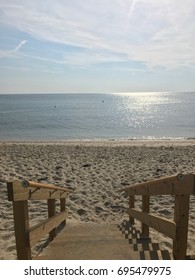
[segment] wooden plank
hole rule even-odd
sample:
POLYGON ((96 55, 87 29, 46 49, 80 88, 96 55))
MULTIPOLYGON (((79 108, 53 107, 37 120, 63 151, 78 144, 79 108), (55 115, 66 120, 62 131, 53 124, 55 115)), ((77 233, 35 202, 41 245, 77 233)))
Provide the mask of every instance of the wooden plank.
MULTIPOLYGON (((48 211, 48 218, 50 218, 54 216, 55 216, 55 199, 49 199, 48 201, 47 199, 48 211)), ((56 235, 56 228, 53 228, 49 233, 49 240, 52 241, 56 235)))
POLYGON ((38 200, 55 199, 66 198, 68 195, 68 191, 67 193, 66 189, 61 190, 57 190, 33 188, 23 188, 20 181, 14 181, 13 184, 8 184, 7 188, 8 190, 8 200, 10 201, 14 201, 33 200, 38 200))
POLYGON ((65 211, 60 213, 52 217, 47 219, 41 223, 32 227, 29 231, 29 237, 30 245, 31 247, 35 245, 39 240, 47 234, 54 228, 56 227, 61 223, 67 218, 68 215, 65 211))
POLYGON ((174 258, 180 260, 178 259, 183 260, 186 258, 187 244, 188 230, 189 210, 189 195, 176 195, 175 198, 175 206, 174 219, 176 226, 176 238, 173 243, 173 254, 174 258))
MULTIPOLYGON (((65 198, 61 198, 60 201, 60 211, 62 212, 66 210, 66 199, 65 198)), ((61 225, 63 228, 66 224, 66 220, 62 222, 61 225)))
POLYGON ((19 201, 15 202, 14 200, 13 204, 14 224, 15 230, 16 248, 17 254, 17 258, 20 260, 30 260, 31 258, 31 250, 28 237, 29 225, 28 206, 27 201, 19 201))
POLYGON ((175 239, 176 231, 176 227, 175 222, 173 222, 167 219, 150 214, 137 210, 133 208, 134 209, 127 209, 127 213, 131 215, 133 217, 144 223, 150 227, 151 227, 164 234, 173 239, 175 239))
POLYGON ((185 175, 179 174, 176 176, 167 177, 147 182, 128 187, 124 189, 123 190, 127 192, 130 195, 166 195, 171 194, 169 195, 195 194, 195 189, 194 176, 193 174, 185 175))
POLYGON ((14 201, 13 196, 13 182, 7 182, 7 189, 8 201, 14 201))
MULTIPOLYGON (((134 208, 135 206, 135 197, 131 195, 129 197, 129 208, 134 208)), ((134 218, 129 215, 129 221, 133 226, 134 222, 134 218)))
POLYGON ((60 210, 61 212, 65 211, 66 206, 66 202, 65 198, 61 198, 60 201, 60 210))
MULTIPOLYGON (((150 213, 149 212, 149 208, 150 196, 148 195, 143 195, 142 198, 142 212, 150 213)), ((142 223, 142 236, 148 238, 149 238, 149 226, 144 223, 142 223)))

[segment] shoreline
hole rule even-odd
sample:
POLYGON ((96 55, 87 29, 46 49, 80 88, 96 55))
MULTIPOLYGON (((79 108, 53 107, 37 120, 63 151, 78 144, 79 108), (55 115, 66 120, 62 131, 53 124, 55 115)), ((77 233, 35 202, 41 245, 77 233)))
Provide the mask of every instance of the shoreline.
POLYGON ((153 146, 164 145, 182 145, 180 146, 187 145, 195 145, 195 138, 187 138, 163 139, 159 138, 155 139, 127 139, 115 138, 113 139, 76 139, 54 140, 47 140, 49 141, 43 140, 0 140, 0 145, 13 144, 26 144, 26 145, 30 144, 35 145, 39 144, 42 145, 46 144, 53 145, 78 145, 83 144, 94 145, 122 145, 120 146, 127 145, 132 146, 136 145, 140 146, 141 145, 153 146))
MULTIPOLYGON (((83 222, 108 223, 118 223, 127 218, 125 211, 128 204, 128 200, 121 192, 126 186, 182 173, 195 173, 195 140, 165 141, 145 141, 76 141, 54 142, 0 142, 0 202, 1 206, 0 217, 0 224, 1 228, 0 239, 0 259, 16 259, 12 204, 7 199, 6 182, 9 181, 27 179, 32 181, 46 183, 58 186, 63 186, 74 190, 67 201, 67 208, 69 215, 68 221, 83 222)), ((151 213, 159 214, 169 219, 173 219, 173 199, 166 196, 161 196, 157 198, 152 197, 151 202, 151 213)), ((190 212, 188 254, 195 254, 195 197, 192 195, 190 212)), ((46 215, 46 204, 35 201, 31 204, 30 217, 36 222, 46 215)), ((171 250, 172 246, 172 240, 151 229, 151 236, 152 240, 162 243, 164 248, 171 250)), ((137 200, 137 207, 141 203, 137 200)))

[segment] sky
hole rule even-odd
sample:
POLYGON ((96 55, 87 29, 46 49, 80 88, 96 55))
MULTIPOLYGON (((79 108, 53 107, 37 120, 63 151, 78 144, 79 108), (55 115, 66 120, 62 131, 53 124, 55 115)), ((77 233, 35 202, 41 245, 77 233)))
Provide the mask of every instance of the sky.
POLYGON ((184 91, 195 91, 195 0, 70 0, 35 0, 31 1, 21 0, 0 0, 0 93, 104 93, 127 92, 184 91))

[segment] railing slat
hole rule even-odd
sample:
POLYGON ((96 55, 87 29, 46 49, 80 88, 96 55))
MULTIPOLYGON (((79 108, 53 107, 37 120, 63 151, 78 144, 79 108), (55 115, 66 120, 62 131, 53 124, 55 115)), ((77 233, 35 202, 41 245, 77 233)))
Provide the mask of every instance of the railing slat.
POLYGON ((27 260, 31 259, 31 249, 29 244, 28 235, 29 225, 28 206, 28 202, 26 201, 19 201, 15 202, 14 200, 13 204, 14 222, 15 232, 16 246, 17 254, 17 258, 20 260, 27 260))
POLYGON ((19 181, 15 181, 10 185, 8 185, 8 200, 11 201, 15 201, 34 200, 39 200, 56 199, 65 198, 68 196, 69 192, 66 191, 68 190, 61 188, 60 190, 56 189, 52 190, 51 187, 49 189, 43 188, 34 188, 28 187, 26 188, 22 187, 22 183, 19 181))
POLYGON ((36 225, 29 230, 29 238, 31 248, 33 246, 43 237, 65 220, 66 220, 67 216, 68 216, 66 211, 57 214, 56 216, 49 218, 37 225, 36 225))
MULTIPOLYGON (((134 208, 135 206, 135 197, 131 195, 129 197, 129 208, 134 208)), ((129 215, 129 221, 133 226, 134 222, 134 218, 129 215)))
POLYGON ((123 191, 127 192, 129 196, 130 195, 184 195, 182 194, 187 195, 195 194, 194 174, 185 175, 179 174, 177 176, 173 176, 154 180, 152 181, 134 185, 135 186, 126 187, 123 191))
POLYGON ((135 208, 131 208, 126 210, 128 214, 149 226, 155 229, 173 239, 175 239, 176 233, 176 227, 175 222, 171 221, 161 217, 158 217, 154 215, 143 212, 139 210, 133 209, 135 208))
POLYGON ((187 247, 188 227, 189 213, 189 195, 184 195, 180 196, 178 195, 176 196, 175 197, 175 205, 174 220, 176 224, 176 238, 173 243, 173 254, 175 259, 185 259, 186 255, 187 247))
MULTIPOLYGON (((150 213, 149 212, 149 208, 150 196, 148 195, 143 195, 142 198, 142 212, 150 213)), ((142 224, 142 235, 147 238, 149 238, 149 225, 147 225, 143 223, 142 224)))
MULTIPOLYGON (((66 199, 65 198, 61 198, 60 201, 60 211, 62 212, 66 210, 66 199)), ((66 220, 62 222, 61 225, 63 228, 66 224, 66 220)))
MULTIPOLYGON (((48 218, 51 218, 55 216, 55 199, 49 199, 47 200, 48 210, 48 218)), ((52 241, 56 235, 56 228, 54 227, 49 233, 49 241, 52 241)))

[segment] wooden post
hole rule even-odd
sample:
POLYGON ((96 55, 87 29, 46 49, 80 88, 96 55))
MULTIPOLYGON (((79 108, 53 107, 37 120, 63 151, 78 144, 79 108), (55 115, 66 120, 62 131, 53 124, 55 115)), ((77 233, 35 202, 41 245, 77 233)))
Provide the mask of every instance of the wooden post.
POLYGON ((16 247, 17 253, 17 258, 20 260, 30 260, 31 258, 31 250, 29 240, 29 225, 28 206, 28 202, 26 201, 13 201, 14 224, 15 230, 16 247))
MULTIPOLYGON (((49 199, 47 200, 48 208, 48 218, 55 216, 55 199, 49 199)), ((55 228, 49 232, 49 241, 52 241, 56 235, 56 228, 55 228)))
MULTIPOLYGON (((142 198, 142 212, 150 213, 149 212, 149 206, 150 196, 148 195, 143 195, 142 198)), ((142 224, 142 237, 145 238, 149 238, 149 226, 143 223, 142 224)))
MULTIPOLYGON (((66 207, 66 199, 65 198, 61 198, 60 201, 60 210, 61 212, 65 211, 66 207)), ((63 228, 66 224, 66 220, 62 222, 61 225, 63 228)))
POLYGON ((175 239, 173 242, 173 255, 175 259, 179 260, 183 260, 186 258, 187 244, 188 230, 189 210, 189 195, 175 195, 175 205, 174 220, 176 224, 176 234, 175 239))
MULTIPOLYGON (((134 208, 135 203, 135 199, 133 195, 129 195, 129 208, 134 208)), ((129 215, 129 223, 133 225, 134 223, 134 218, 129 215)))

